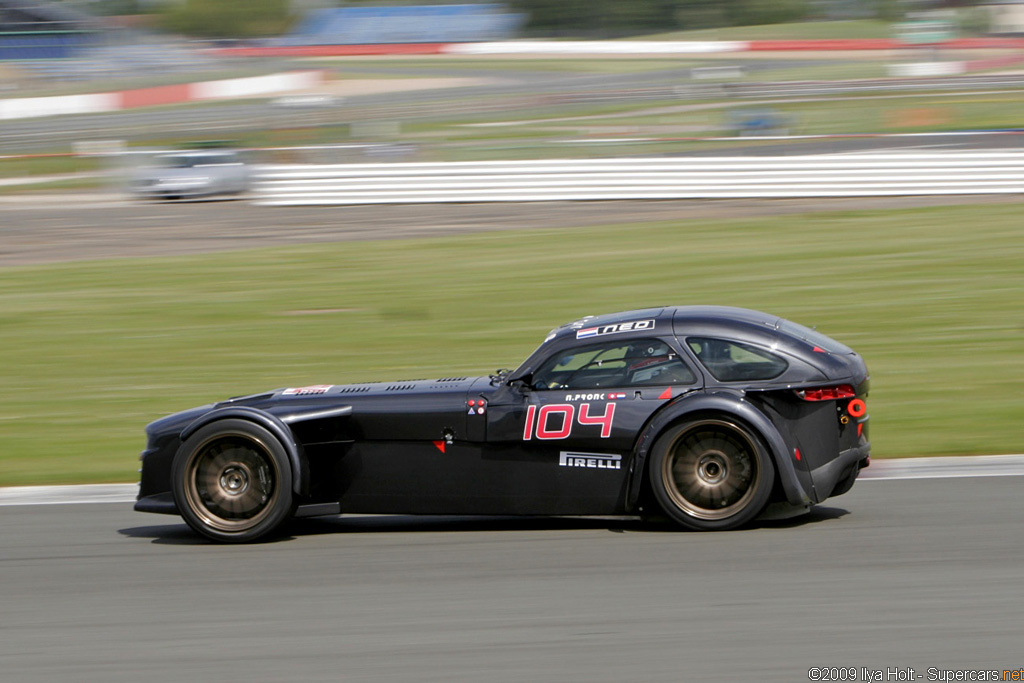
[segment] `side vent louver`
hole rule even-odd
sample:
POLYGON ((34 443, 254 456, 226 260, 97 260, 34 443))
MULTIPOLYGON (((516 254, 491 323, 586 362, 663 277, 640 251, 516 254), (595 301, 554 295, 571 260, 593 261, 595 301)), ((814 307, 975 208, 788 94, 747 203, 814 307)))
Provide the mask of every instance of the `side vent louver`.
POLYGON ((347 394, 362 393, 369 392, 372 388, 368 386, 355 386, 353 387, 345 387, 338 390, 338 394, 347 394))
POLYGON ((396 385, 391 385, 387 387, 386 391, 405 391, 412 390, 416 387, 411 384, 400 384, 396 385))

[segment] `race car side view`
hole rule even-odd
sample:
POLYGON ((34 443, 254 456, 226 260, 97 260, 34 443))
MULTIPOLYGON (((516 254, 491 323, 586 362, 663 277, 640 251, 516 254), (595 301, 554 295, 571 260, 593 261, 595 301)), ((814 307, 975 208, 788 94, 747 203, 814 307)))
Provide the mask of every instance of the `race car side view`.
POLYGON ((211 404, 171 415, 148 425, 137 511, 179 514, 197 533, 221 542, 249 542, 272 535, 289 517, 366 513, 473 515, 629 515, 659 513, 688 529, 708 530, 734 529, 756 518, 797 513, 849 490, 869 458, 866 364, 856 352, 820 333, 778 317, 744 309, 712 306, 660 307, 586 318, 556 328, 517 369, 488 376, 284 388, 211 404))

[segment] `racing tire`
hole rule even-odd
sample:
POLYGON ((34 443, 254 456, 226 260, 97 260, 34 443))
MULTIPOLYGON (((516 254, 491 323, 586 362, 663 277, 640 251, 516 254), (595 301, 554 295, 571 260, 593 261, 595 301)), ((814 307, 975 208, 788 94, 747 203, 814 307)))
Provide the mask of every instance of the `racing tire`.
POLYGON ((774 464, 758 436, 747 428, 727 417, 709 417, 675 425, 659 436, 652 448, 649 469, 651 487, 655 497, 665 514, 680 525, 693 530, 726 530, 738 527, 750 521, 765 508, 773 487, 775 474, 774 464))
POLYGON ((290 517, 294 509, 291 466, 284 447, 272 433, 256 423, 242 419, 222 419, 203 426, 188 438, 178 450, 172 465, 172 493, 179 512, 189 526, 198 533, 212 540, 229 543, 244 543, 265 539, 290 517))

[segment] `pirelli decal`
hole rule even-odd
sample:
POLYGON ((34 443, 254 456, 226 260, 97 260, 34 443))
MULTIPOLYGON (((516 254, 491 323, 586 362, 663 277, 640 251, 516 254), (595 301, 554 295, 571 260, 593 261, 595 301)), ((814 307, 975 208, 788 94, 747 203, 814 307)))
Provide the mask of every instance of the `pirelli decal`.
POLYGON ((577 467, 593 469, 602 469, 621 470, 622 456, 617 454, 600 454, 590 453, 568 452, 562 451, 559 457, 559 466, 568 467, 577 467))
POLYGON ((585 328, 577 330, 576 335, 576 339, 583 339, 620 333, 639 331, 649 331, 655 328, 655 319, 633 321, 585 328))

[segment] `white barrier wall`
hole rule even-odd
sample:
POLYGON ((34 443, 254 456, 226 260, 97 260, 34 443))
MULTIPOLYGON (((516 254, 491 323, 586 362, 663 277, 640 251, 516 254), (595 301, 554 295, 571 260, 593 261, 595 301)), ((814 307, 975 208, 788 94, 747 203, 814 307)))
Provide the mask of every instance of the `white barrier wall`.
POLYGON ((272 74, 260 76, 195 83, 189 86, 190 100, 224 99, 250 97, 313 88, 319 85, 323 80, 321 71, 296 72, 272 74))
POLYGON ((99 94, 88 94, 27 98, 14 98, 0 99, 0 120, 34 117, 95 113, 109 111, 117 107, 120 100, 117 93, 101 93, 99 94))
POLYGON ((771 157, 696 157, 569 160, 273 166, 263 167, 255 190, 257 203, 265 205, 337 205, 356 204, 712 198, 775 198, 1014 193, 1024 193, 1024 152, 949 152, 930 154, 871 154, 771 157))

